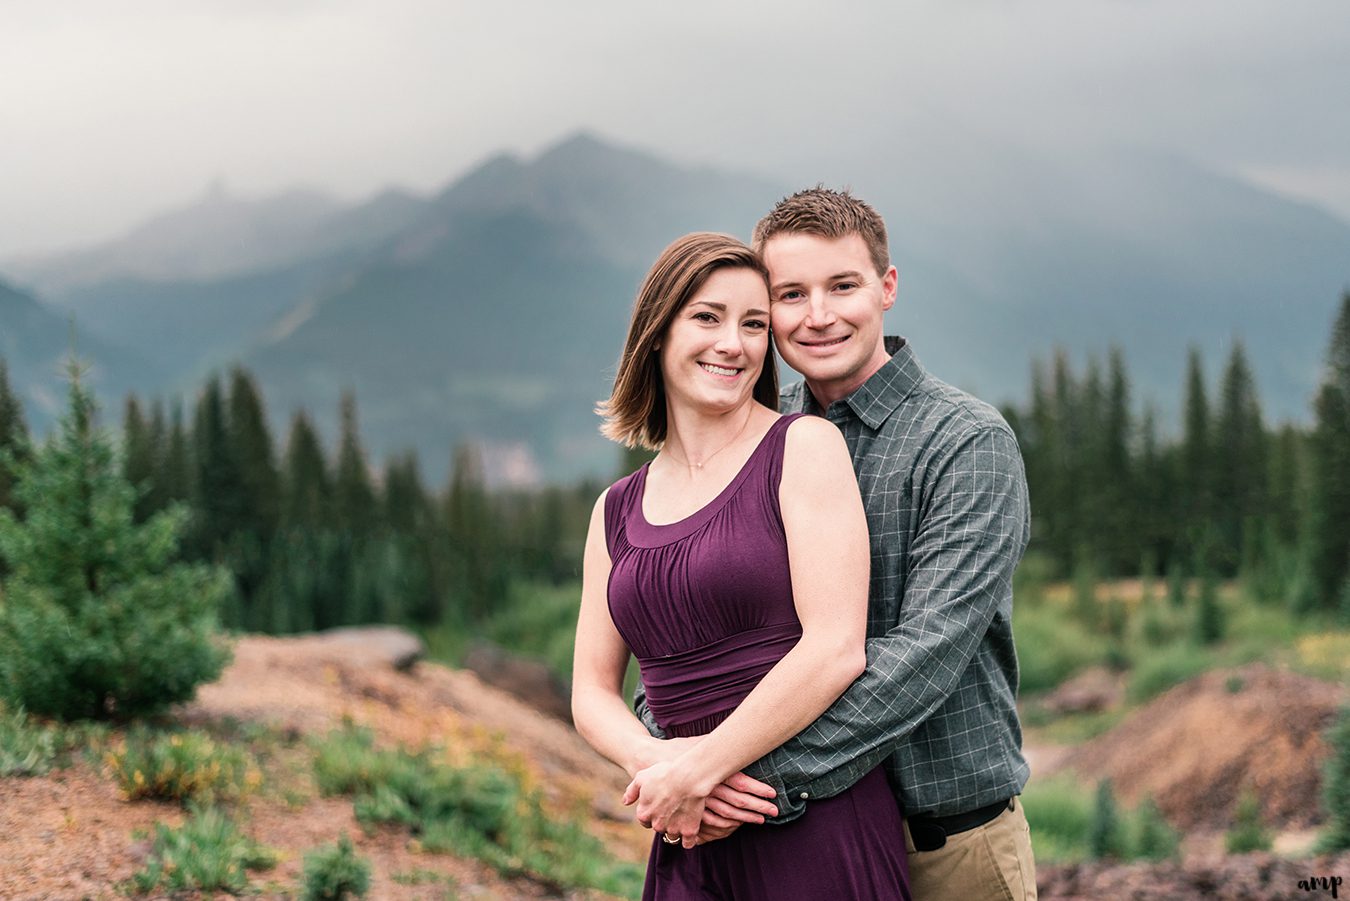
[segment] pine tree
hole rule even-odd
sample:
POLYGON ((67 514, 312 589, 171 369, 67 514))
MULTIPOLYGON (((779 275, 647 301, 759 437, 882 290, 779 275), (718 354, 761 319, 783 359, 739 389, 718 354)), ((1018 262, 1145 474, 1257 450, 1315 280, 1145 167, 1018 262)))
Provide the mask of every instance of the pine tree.
POLYGON ((27 458, 29 441, 21 402, 11 389, 6 362, 0 357, 0 509, 14 509, 16 502, 13 490, 14 481, 11 468, 27 458))
POLYGON ((500 544, 497 526, 486 487, 481 459, 476 448, 466 445, 457 447, 453 455, 451 475, 444 505, 444 522, 452 567, 450 572, 451 596, 472 620, 481 620, 498 600, 505 596, 505 578, 499 555, 500 544))
MULTIPOLYGON (((409 452, 389 459, 384 476, 384 519, 390 529, 386 540, 395 559, 392 573, 394 584, 390 586, 389 595, 399 597, 398 610, 422 625, 433 625, 442 614, 442 597, 435 583, 436 566, 433 559, 437 532, 434 505, 423 486, 415 453, 409 452)), ((388 622, 393 620, 394 610, 382 610, 381 620, 388 622)))
POLYGON ((219 379, 213 376, 207 383, 199 400, 194 415, 193 438, 195 538, 198 553, 203 557, 218 558, 222 555, 229 536, 238 530, 244 518, 244 507, 242 477, 230 438, 224 400, 219 379))
POLYGON ((1226 632, 1226 619, 1223 610, 1218 601, 1216 580, 1211 569, 1201 562, 1199 592, 1195 612, 1193 629, 1196 642, 1201 645, 1212 645, 1222 640, 1226 632))
POLYGON ((1108 364, 1108 383, 1104 415, 1101 468, 1105 554, 1113 574, 1125 574, 1139 561, 1138 483, 1131 463, 1130 446, 1132 435, 1129 381, 1122 352, 1119 347, 1111 347, 1108 364))
POLYGON ((1201 543, 1200 535, 1209 528, 1212 511, 1211 499, 1212 453, 1211 425, 1202 364, 1199 349, 1193 346, 1188 351, 1186 391, 1184 406, 1184 429, 1179 461, 1179 489, 1184 536, 1190 553, 1194 554, 1201 543))
POLYGON ((1249 787, 1241 795, 1236 805, 1233 828, 1226 833, 1225 845, 1229 854, 1239 854, 1257 851, 1269 851, 1272 846, 1272 835, 1262 821, 1260 799, 1249 787))
POLYGON ((135 514, 137 522, 144 522, 151 513, 151 494, 156 473, 153 442, 149 425, 142 412, 138 399, 133 395, 129 395, 125 404, 123 422, 123 446, 122 475, 137 491, 135 514))
POLYGON ((233 456, 239 468, 244 504, 244 527, 263 542, 278 528, 280 516, 280 479, 276 464, 272 438, 266 420, 262 399, 251 375, 237 366, 231 374, 228 427, 233 456))
POLYGON ((182 510, 165 511, 143 524, 134 523, 134 489, 117 471, 112 442, 95 424, 96 408, 72 361, 68 407, 55 437, 19 469, 15 490, 29 513, 21 523, 8 511, 0 511, 0 554, 13 569, 3 583, 4 604, 0 606, 0 698, 34 712, 63 718, 132 717, 190 698, 198 684, 217 677, 228 656, 216 635, 218 605, 228 590, 228 574, 212 567, 175 563, 178 537, 185 519, 182 510))
POLYGON ((190 501, 195 493, 191 444, 185 425, 181 403, 174 401, 169 430, 162 461, 160 465, 163 497, 164 504, 190 501))
POLYGON ((1268 512, 1268 468, 1267 439, 1253 377, 1241 341, 1235 341, 1222 381, 1221 405, 1215 429, 1216 448, 1223 450, 1213 460, 1214 474, 1218 565, 1227 576, 1236 573, 1241 562, 1251 566, 1255 561, 1248 559, 1260 520, 1268 512))
POLYGON ((334 518, 339 527, 354 535, 366 533, 377 521, 378 510, 365 453, 359 435, 355 397, 348 391, 341 399, 341 435, 334 490, 334 518))
POLYGON ((281 620, 281 614, 273 608, 282 603, 268 577, 274 538, 279 525, 281 498, 271 436, 266 421, 261 397, 251 376, 239 366, 231 372, 227 424, 230 455, 237 467, 240 489, 238 516, 232 532, 226 536, 228 562, 236 578, 245 615, 243 625, 252 630, 272 630, 281 620))
POLYGON ((347 391, 340 402, 341 434, 333 494, 334 520, 342 546, 344 583, 341 593, 342 621, 349 624, 373 622, 390 601, 382 596, 374 565, 372 545, 378 530, 380 512, 358 428, 355 397, 347 391))
POLYGON ((1162 860, 1176 857, 1179 845, 1179 835, 1168 824, 1151 798, 1145 797, 1137 809, 1135 814, 1136 832, 1134 839, 1134 848, 1135 856, 1149 860, 1162 860))
POLYGON ((1328 610, 1336 608, 1342 586, 1350 576, 1350 508, 1350 408, 1350 290, 1343 296, 1340 313, 1333 327, 1325 374, 1314 404, 1315 425, 1308 443, 1308 464, 1310 488, 1303 538, 1316 604, 1328 610))
POLYGON ((1110 780, 1103 779, 1098 783, 1093 812, 1089 828, 1089 854, 1094 859, 1114 858, 1121 859, 1125 857, 1127 837, 1119 815, 1110 780))
POLYGON ((1326 853, 1350 850, 1350 706, 1341 710, 1338 717, 1328 735, 1328 742, 1331 752, 1324 768, 1322 790, 1323 808, 1327 816, 1326 830, 1320 841, 1321 850, 1326 853))
POLYGON ((297 412, 293 418, 286 447, 283 498, 281 513, 282 524, 287 527, 314 530, 331 523, 332 485, 319 437, 304 412, 297 412))

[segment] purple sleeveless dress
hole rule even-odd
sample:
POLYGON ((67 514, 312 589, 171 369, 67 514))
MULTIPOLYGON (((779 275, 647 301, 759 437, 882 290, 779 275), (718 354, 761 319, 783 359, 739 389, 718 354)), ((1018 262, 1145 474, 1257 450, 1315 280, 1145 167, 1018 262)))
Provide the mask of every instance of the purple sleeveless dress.
MULTIPOLYGON (((802 635, 793 600, 786 540, 778 500, 786 431, 798 413, 777 420, 730 484, 710 504, 677 523, 652 526, 641 514, 647 465, 612 485, 605 500, 606 538, 612 565, 607 598, 613 622, 639 662, 650 709, 668 736, 706 735, 727 717, 802 635)), ((688 850, 653 839, 643 899, 682 901, 689 899, 879 901, 910 899, 901 814, 880 767, 838 796, 811 801, 802 817, 783 825, 744 825, 728 838, 688 850)))

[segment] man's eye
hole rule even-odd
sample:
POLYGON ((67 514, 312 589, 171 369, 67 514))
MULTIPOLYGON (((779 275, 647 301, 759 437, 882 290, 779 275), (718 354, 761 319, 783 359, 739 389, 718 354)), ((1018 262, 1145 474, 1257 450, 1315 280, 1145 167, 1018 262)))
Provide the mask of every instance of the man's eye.
POLYGON ((801 292, 797 291, 788 291, 781 294, 779 298, 780 301, 794 301, 799 299, 803 296, 801 292))
POLYGON ((846 282, 839 283, 834 287, 838 290, 852 290, 857 287, 856 283, 846 282))

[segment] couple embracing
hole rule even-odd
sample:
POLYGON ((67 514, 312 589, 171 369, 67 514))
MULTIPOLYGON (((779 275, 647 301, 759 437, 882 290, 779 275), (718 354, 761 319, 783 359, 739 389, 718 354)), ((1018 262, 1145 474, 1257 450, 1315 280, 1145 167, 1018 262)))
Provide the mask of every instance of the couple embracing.
POLYGON ((1029 538, 1029 511, 1022 460, 1013 433, 994 408, 929 376, 904 340, 883 337, 883 315, 895 302, 897 281, 881 216, 851 194, 816 187, 784 199, 756 225, 751 248, 727 236, 700 232, 678 239, 657 260, 640 289, 611 398, 599 406, 608 438, 657 450, 655 459, 608 488, 594 507, 586 549, 574 672, 573 719, 584 738, 633 777, 624 799, 655 832, 644 899, 1034 899, 1035 879, 1028 827, 1018 799, 1028 775, 1014 701, 1017 667, 1011 631, 1012 574, 1029 538), (633 714, 621 686, 630 653, 639 660, 643 685, 633 714), (778 391, 774 347, 805 381, 778 391))

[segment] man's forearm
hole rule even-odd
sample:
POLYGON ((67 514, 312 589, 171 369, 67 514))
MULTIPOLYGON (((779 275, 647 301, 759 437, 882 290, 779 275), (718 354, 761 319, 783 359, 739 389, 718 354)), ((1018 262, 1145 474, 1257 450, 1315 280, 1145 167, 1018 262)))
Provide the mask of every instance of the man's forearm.
POLYGON ((993 428, 974 432, 953 452, 947 471, 936 476, 925 518, 910 544, 898 623, 886 633, 867 641, 867 671, 824 714, 792 740, 749 767, 746 772, 778 788, 782 819, 794 818, 810 797, 839 793, 871 769, 951 698, 986 635, 996 614, 1011 615, 1011 577, 1027 540, 1026 488, 1015 441, 1009 432, 993 428), (980 479, 956 478, 951 472, 980 472, 980 479))

